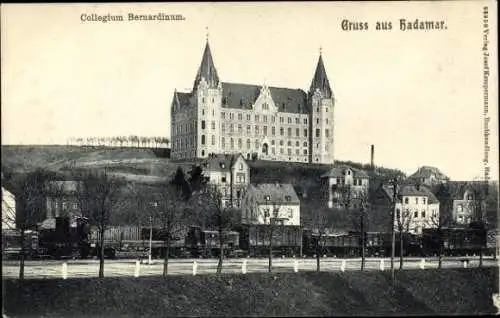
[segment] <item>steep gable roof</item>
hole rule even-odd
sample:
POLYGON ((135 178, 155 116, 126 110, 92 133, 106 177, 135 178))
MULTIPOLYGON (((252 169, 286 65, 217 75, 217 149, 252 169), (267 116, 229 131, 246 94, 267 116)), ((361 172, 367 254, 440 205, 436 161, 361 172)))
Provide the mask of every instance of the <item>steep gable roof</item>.
POLYGON ((255 201, 259 204, 300 204, 300 201, 292 185, 293 184, 277 184, 263 183, 265 184, 250 185, 248 191, 254 195, 255 201))
MULTIPOLYGON (((262 86, 257 85, 222 82, 222 88, 223 92, 222 103, 222 108, 229 108, 246 110, 250 110, 259 96, 262 86)), ((307 100, 307 95, 302 89, 295 89, 275 87, 268 87, 272 98, 279 112, 290 113, 299 113, 306 114, 308 113, 307 100)))
POLYGON ((192 93, 176 92, 174 94, 175 101, 178 103, 179 108, 182 108, 190 106, 190 100, 192 96, 192 93))
POLYGON ((324 98, 332 98, 332 92, 326 72, 323 61, 322 56, 320 55, 315 72, 310 88, 310 93, 313 95, 317 88, 322 94, 324 98))
POLYGON ((349 169, 353 172, 353 177, 356 178, 369 178, 368 174, 364 171, 359 169, 350 167, 346 165, 342 165, 334 167, 320 177, 323 178, 327 178, 325 177, 332 178, 340 178, 344 177, 345 172, 348 168, 349 169))
POLYGON ((234 165, 240 156, 246 164, 245 160, 241 154, 211 154, 210 156, 203 160, 201 164, 204 170, 209 171, 218 171, 222 172, 225 171, 229 171, 234 165))
POLYGON ((218 86, 220 81, 214 64, 210 48, 208 41, 207 42, 204 51, 201 63, 198 69, 194 84, 193 91, 197 88, 203 77, 211 89, 218 86))
MULTIPOLYGON (((397 199, 400 203, 403 196, 420 196, 427 197, 429 204, 439 203, 439 201, 434 194, 428 187, 421 185, 420 186, 411 184, 404 184, 399 187, 397 195, 398 199, 397 199)), ((381 188, 386 194, 388 198, 392 201, 394 193, 394 189, 392 185, 386 184, 381 184, 381 188)))

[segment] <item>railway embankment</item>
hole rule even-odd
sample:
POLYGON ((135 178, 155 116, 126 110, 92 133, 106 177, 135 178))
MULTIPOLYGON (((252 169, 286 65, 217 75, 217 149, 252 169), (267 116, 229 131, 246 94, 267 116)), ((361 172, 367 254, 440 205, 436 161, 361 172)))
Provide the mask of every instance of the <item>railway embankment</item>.
POLYGON ((16 280, 4 280, 3 296, 4 312, 8 317, 37 316, 56 317, 145 317, 200 316, 353 316, 417 315, 492 314, 497 312, 492 300, 492 294, 498 293, 498 268, 476 268, 472 269, 412 270, 396 272, 396 283, 392 284, 389 272, 373 272, 317 273, 313 272, 293 273, 274 273, 238 275, 227 274, 219 275, 155 277, 129 278, 131 277, 97 279, 79 278, 63 280, 53 279, 27 280, 23 282, 16 280))

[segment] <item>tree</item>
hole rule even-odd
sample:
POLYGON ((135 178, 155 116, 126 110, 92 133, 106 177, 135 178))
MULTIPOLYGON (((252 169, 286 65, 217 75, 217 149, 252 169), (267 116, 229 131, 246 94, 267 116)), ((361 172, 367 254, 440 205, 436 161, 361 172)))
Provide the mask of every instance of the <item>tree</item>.
POLYGON ((400 264, 399 266, 400 270, 403 269, 404 255, 404 246, 405 236, 409 235, 411 228, 412 224, 413 216, 412 212, 408 209, 404 209, 404 211, 399 210, 401 209, 396 209, 396 224, 399 236, 400 258, 400 264))
POLYGON ((276 227, 276 222, 279 217, 280 206, 275 202, 269 207, 262 209, 264 221, 265 221, 268 238, 269 239, 268 244, 268 272, 272 272, 272 263, 273 239, 276 227))
POLYGON ((438 268, 442 268, 442 258, 444 251, 444 228, 448 227, 453 221, 452 216, 453 202, 453 198, 450 189, 449 185, 446 183, 442 183, 437 190, 436 195, 440 202, 439 214, 433 214, 431 217, 431 225, 435 228, 435 232, 438 246, 438 268))
POLYGON ((314 239, 316 258, 316 268, 317 272, 320 272, 320 259, 323 254, 325 243, 326 245, 325 238, 327 233, 326 232, 328 228, 329 222, 329 215, 332 213, 325 208, 322 208, 315 210, 315 211, 312 217, 312 227, 313 229, 311 235, 317 234, 315 241, 314 239))
POLYGON ((363 271, 365 267, 366 259, 366 213, 369 208, 369 199, 368 192, 364 189, 356 190, 352 199, 353 207, 351 216, 352 216, 353 225, 355 230, 360 233, 361 257, 361 271, 363 271))
POLYGON ((489 192, 489 186, 487 181, 481 181, 475 180, 471 185, 473 196, 473 200, 468 200, 471 210, 473 214, 472 222, 470 223, 470 227, 476 230, 479 235, 478 239, 479 253, 480 258, 479 263, 479 267, 482 267, 483 263, 483 258, 484 248, 486 245, 486 240, 488 224, 487 215, 487 200, 489 192))
POLYGON ((201 221, 217 228, 219 235, 219 257, 217 269, 218 274, 222 273, 222 268, 224 256, 224 249, 229 231, 235 223, 236 214, 230 203, 228 204, 224 204, 224 197, 218 186, 213 184, 205 184, 200 192, 197 193, 199 210, 202 214, 200 218, 201 221))
POLYGON ((37 223, 43 221, 46 217, 44 208, 46 205, 47 183, 56 179, 55 173, 42 169, 37 170, 23 174, 16 180, 12 180, 13 190, 16 197, 15 228, 20 235, 21 252, 20 253, 20 260, 19 279, 24 279, 24 266, 26 251, 25 237, 27 231, 36 229, 37 223))
POLYGON ((87 171, 81 170, 74 172, 74 178, 77 183, 77 199, 82 215, 88 219, 90 224, 96 227, 98 232, 99 261, 99 277, 104 278, 105 231, 109 225, 111 216, 119 207, 121 203, 122 194, 121 192, 125 183, 124 181, 108 174, 106 170, 87 171))

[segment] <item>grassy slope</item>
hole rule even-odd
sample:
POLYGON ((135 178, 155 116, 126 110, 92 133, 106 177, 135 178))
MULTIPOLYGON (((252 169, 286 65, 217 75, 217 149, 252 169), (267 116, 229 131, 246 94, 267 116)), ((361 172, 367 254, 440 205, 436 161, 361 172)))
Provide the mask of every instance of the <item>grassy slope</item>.
POLYGON ((6 313, 13 317, 21 315, 70 316, 104 316, 121 317, 125 315, 137 317, 170 316, 214 316, 218 315, 237 316, 250 315, 259 316, 348 315, 394 315, 475 314, 495 312, 491 299, 492 293, 498 292, 498 269, 489 268, 469 270, 447 270, 405 271, 397 275, 398 284, 393 288, 390 284, 389 273, 372 272, 326 273, 293 273, 208 276, 171 276, 165 281, 159 277, 129 278, 48 280, 28 280, 23 285, 13 280, 4 280, 4 301, 6 313))

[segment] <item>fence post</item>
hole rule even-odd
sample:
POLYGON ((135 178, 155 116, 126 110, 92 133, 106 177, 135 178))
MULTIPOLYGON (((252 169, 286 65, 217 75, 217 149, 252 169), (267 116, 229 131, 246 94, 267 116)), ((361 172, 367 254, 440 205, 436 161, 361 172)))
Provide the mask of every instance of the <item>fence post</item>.
POLYGON ((68 272, 67 269, 67 262, 63 262, 62 265, 62 277, 63 279, 67 279, 68 272))
POLYGON ((421 259, 420 265, 420 269, 423 269, 421 270, 425 269, 425 259, 421 259))
POLYGON ((193 275, 194 277, 197 273, 197 266, 198 266, 196 261, 194 261, 193 264, 192 273, 193 271, 193 275))
POLYGON ((380 270, 383 271, 384 271, 384 261, 382 258, 380 261, 380 270))
POLYGON ((246 274, 247 272, 247 260, 243 260, 242 267, 242 274, 246 274))
POLYGON ((344 272, 346 267, 346 263, 345 259, 343 259, 341 265, 341 271, 344 272))
POLYGON ((140 261, 138 260, 135 262, 135 266, 134 277, 139 277, 140 275, 140 261))
POLYGON ((298 260, 295 260, 294 263, 294 272, 297 273, 298 271, 298 260))

